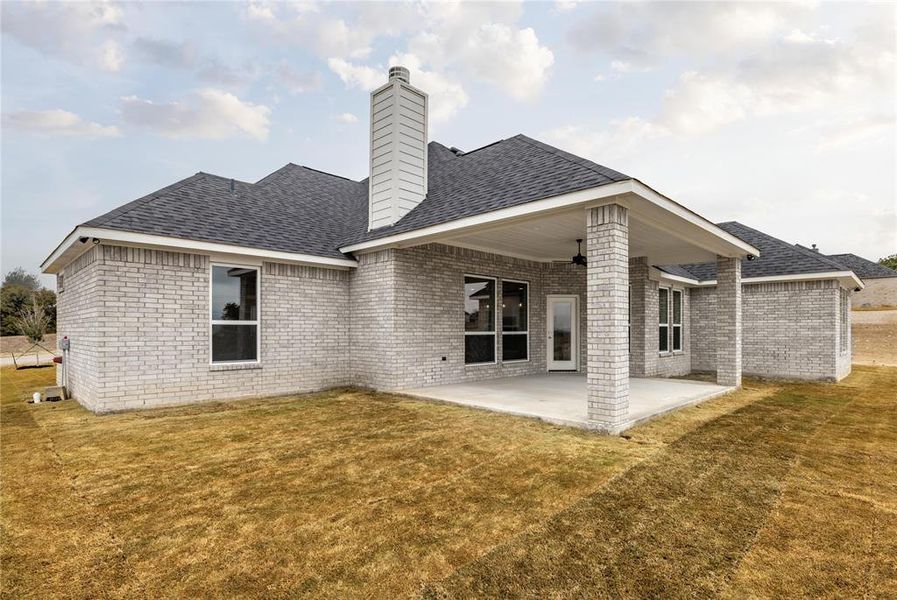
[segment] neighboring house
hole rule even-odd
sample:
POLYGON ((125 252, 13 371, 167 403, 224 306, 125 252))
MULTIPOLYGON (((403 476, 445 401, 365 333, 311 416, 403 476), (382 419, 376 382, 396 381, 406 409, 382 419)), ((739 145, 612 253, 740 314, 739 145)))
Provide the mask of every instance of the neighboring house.
POLYGON ((880 264, 850 253, 830 255, 828 257, 858 275, 865 285, 861 291, 854 293, 851 300, 853 308, 861 308, 886 306, 897 307, 897 271, 880 264))
POLYGON ((862 283, 838 265, 735 223, 716 225, 629 176, 520 135, 465 153, 427 140, 427 95, 410 85, 407 69, 391 68, 387 85, 371 93, 370 178, 357 182, 290 163, 254 184, 200 173, 80 225, 47 257, 42 270, 58 275, 59 335, 70 338, 71 348, 64 354, 66 385, 77 401, 98 412, 236 397, 284 394, 349 384, 391 390, 557 371, 587 373, 584 402, 590 426, 615 432, 627 423, 632 377, 684 375, 694 370, 714 371, 721 385, 739 387, 743 370, 761 375, 836 380, 850 370, 849 293, 862 283), (586 260, 571 261, 579 239, 583 239, 586 260))

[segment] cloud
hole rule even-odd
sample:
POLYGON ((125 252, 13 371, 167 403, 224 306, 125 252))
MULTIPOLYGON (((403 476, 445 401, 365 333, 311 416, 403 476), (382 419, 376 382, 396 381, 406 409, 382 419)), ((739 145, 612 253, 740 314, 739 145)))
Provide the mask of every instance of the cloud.
POLYGON ((96 67, 109 71, 117 71, 122 68, 124 56, 115 39, 124 31, 122 6, 108 2, 5 2, 0 5, 3 14, 0 23, 3 32, 20 43, 44 54, 79 64, 96 67))
POLYGON ((823 152, 841 148, 847 146, 856 146, 860 141, 867 145, 879 140, 893 141, 897 123, 894 115, 878 114, 870 114, 845 119, 839 122, 824 121, 815 129, 819 132, 815 148, 817 152, 823 152))
POLYGON ((359 120, 357 116, 351 113, 346 112, 339 115, 335 118, 340 121, 347 124, 356 124, 359 120))
POLYGON ((120 130, 114 126, 108 126, 85 120, 76 114, 60 109, 40 111, 22 110, 3 115, 3 127, 46 135, 56 135, 91 138, 106 137, 115 137, 121 134, 120 130))
MULTIPOLYGON (((429 117, 431 122, 438 124, 449 120, 469 103, 469 99, 462 85, 443 74, 423 68, 419 58, 411 54, 398 54, 390 57, 389 66, 401 65, 410 69, 412 84, 427 92, 429 99, 429 117)), ((380 77, 385 79, 384 74, 387 70, 382 70, 380 77)))
POLYGON ((104 70, 111 72, 115 72, 120 71, 124 63, 124 55, 121 48, 117 42, 113 40, 108 40, 100 45, 99 49, 98 64, 104 70))
POLYGON ((514 29, 504 24, 487 24, 474 31, 460 49, 458 61, 480 79, 494 85, 518 100, 531 100, 539 94, 549 78, 550 69, 554 63, 554 54, 546 47, 541 45, 534 30, 530 28, 514 29))
POLYGON ((275 72, 276 79, 281 85, 294 94, 299 94, 317 90, 321 88, 322 84, 322 77, 320 73, 316 71, 310 72, 301 72, 297 71, 286 62, 282 62, 277 68, 275 72))
POLYGON ((122 114, 126 123, 149 130, 161 136, 182 139, 194 138, 203 139, 223 139, 233 137, 247 137, 259 140, 267 140, 270 124, 270 107, 243 101, 233 94, 215 89, 205 89, 195 92, 182 101, 159 104, 132 96, 122 98, 122 114))
MULTIPOLYGON (((411 84, 428 93, 430 122, 441 123, 447 121, 466 105, 469 99, 462 85, 442 74, 423 68, 420 59, 412 54, 396 54, 389 58, 388 66, 402 65, 411 71, 411 84)), ((387 83, 388 67, 379 65, 375 68, 363 65, 356 65, 339 58, 331 58, 328 62, 329 67, 347 86, 372 91, 387 83)))
MULTIPOLYGON (((541 42, 532 28, 521 28, 516 25, 522 10, 519 3, 478 3, 437 2, 417 3, 361 4, 353 14, 342 17, 320 11, 302 11, 298 14, 288 5, 251 5, 246 11, 246 18, 262 29, 266 37, 283 43, 304 44, 327 59, 328 65, 349 87, 372 89, 385 82, 380 70, 361 63, 377 43, 399 43, 400 36, 411 36, 404 48, 393 54, 414 56, 424 79, 441 77, 440 83, 452 82, 459 87, 461 78, 474 78, 496 87, 515 99, 529 101, 537 97, 549 79, 554 60, 554 53, 541 42)), ((443 114, 455 112, 447 108, 443 114)))
POLYGON ((560 147, 581 156, 592 157, 596 160, 604 161, 628 157, 636 153, 646 143, 669 135, 669 130, 637 117, 632 117, 624 119, 611 121, 608 128, 596 131, 582 126, 566 126, 553 129, 545 133, 546 139, 560 147))
POLYGON ((348 87, 371 91, 386 83, 386 69, 377 69, 367 66, 353 64, 341 58, 330 58, 327 62, 328 66, 348 87))
POLYGON ((198 59, 198 50, 192 42, 174 42, 143 37, 137 37, 132 44, 136 55, 145 62, 169 68, 182 68, 187 69, 195 66, 198 59))
POLYGON ((810 5, 790 3, 770 3, 651 2, 647 3, 602 3, 595 5, 589 14, 581 16, 568 33, 568 40, 575 50, 585 53, 601 53, 639 67, 650 67, 679 55, 706 56, 710 53, 727 56, 761 44, 785 30, 793 29, 794 19, 812 12, 810 5))

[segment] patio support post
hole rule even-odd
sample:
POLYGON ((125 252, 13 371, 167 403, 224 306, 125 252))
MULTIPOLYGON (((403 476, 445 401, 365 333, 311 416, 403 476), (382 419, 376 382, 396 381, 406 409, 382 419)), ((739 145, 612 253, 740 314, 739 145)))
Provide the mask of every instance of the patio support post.
POLYGON ((587 385, 588 419, 596 428, 612 433, 618 432, 627 419, 629 410, 629 363, 627 334, 629 269, 628 257, 629 243, 628 209, 614 204, 587 209, 587 385))
POLYGON ((717 257, 717 382, 721 385, 740 387, 742 380, 742 304, 741 259, 735 258, 717 257))
POLYGON ((658 354, 658 283, 648 278, 650 268, 647 257, 633 257, 629 260, 630 288, 630 375, 634 377, 651 377, 656 375, 658 354))

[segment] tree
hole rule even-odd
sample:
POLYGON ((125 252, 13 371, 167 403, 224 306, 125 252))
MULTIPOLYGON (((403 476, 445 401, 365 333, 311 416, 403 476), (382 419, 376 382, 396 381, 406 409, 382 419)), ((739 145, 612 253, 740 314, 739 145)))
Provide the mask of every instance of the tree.
POLYGON ((31 308, 36 301, 41 305, 48 320, 47 332, 55 332, 56 324, 56 294, 51 290, 41 287, 37 278, 20 267, 8 272, 0 289, 0 335, 20 335, 17 327, 13 325, 15 319, 21 316, 23 312, 31 308))
POLYGON ((36 291, 42 287, 37 276, 27 272, 22 267, 18 267, 6 273, 2 286, 5 287, 8 285, 19 285, 29 290, 36 291))
POLYGON ((35 294, 32 298, 30 305, 23 309, 21 313, 11 318, 11 325, 19 334, 27 337, 29 341, 36 344, 42 341, 49 328, 50 319, 45 308, 40 302, 35 294))
POLYGON ((879 259, 879 263, 889 268, 897 270, 897 254, 892 254, 892 255, 879 259))

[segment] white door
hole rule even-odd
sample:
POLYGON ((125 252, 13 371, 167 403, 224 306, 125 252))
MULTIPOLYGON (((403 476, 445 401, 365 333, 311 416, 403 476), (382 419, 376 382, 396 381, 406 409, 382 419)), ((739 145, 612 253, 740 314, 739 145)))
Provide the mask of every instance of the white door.
POLYGON ((577 296, 548 296, 547 301, 547 358, 548 370, 563 370, 576 371, 578 364, 578 339, 579 335, 578 324, 577 296))

